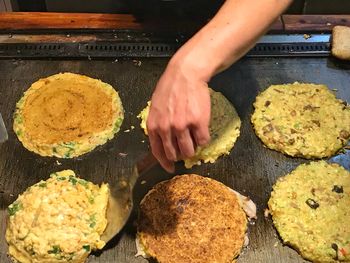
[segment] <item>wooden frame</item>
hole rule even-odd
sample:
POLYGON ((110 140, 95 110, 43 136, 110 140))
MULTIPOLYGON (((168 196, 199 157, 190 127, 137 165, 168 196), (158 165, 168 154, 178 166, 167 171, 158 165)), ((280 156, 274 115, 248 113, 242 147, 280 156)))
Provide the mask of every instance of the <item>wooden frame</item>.
MULTIPOLYGON (((85 29, 100 30, 129 29, 133 30, 148 29, 158 29, 162 30, 167 29, 182 29, 194 28, 194 21, 171 21, 175 23, 165 24, 160 21, 142 21, 130 14, 104 14, 70 13, 30 12, 20 12, 6 13, 0 13, 0 30, 36 30, 49 29, 70 30, 85 29)), ((270 29, 272 32, 281 31, 330 31, 335 24, 350 25, 350 15, 282 15, 276 22, 272 24, 270 29)))
MULTIPOLYGON (((114 30, 121 30, 125 29, 132 30, 157 32, 162 31, 191 34, 197 31, 203 24, 192 21, 176 21, 165 23, 158 20, 143 21, 130 14, 98 14, 64 13, 44 13, 20 12, 0 13, 0 43, 23 43, 46 42, 70 42, 108 40, 113 40, 114 30)), ((350 26, 350 15, 283 15, 270 26, 269 34, 280 33, 329 33, 335 25, 345 25, 350 26)))

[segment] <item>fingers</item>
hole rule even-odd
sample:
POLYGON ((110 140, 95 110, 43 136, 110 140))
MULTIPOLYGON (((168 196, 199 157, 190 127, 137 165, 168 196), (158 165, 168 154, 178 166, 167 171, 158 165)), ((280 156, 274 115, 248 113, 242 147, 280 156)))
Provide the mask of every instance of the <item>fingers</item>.
POLYGON ((153 155, 157 158, 163 168, 169 172, 174 172, 174 162, 177 161, 178 157, 185 158, 191 158, 195 153, 195 149, 197 145, 200 146, 207 144, 210 139, 209 129, 208 124, 204 121, 198 122, 196 126, 192 125, 179 125, 180 121, 178 121, 177 124, 172 127, 165 125, 158 125, 162 122, 147 122, 148 132, 153 155))
POLYGON ((158 134, 151 130, 150 132, 149 130, 149 138, 152 151, 153 154, 159 162, 160 164, 167 172, 172 173, 174 172, 174 165, 173 161, 168 160, 167 157, 167 156, 164 150, 162 140, 160 136, 158 134))
POLYGON ((203 146, 209 143, 210 139, 209 126, 204 124, 204 125, 199 126, 195 127, 193 127, 192 132, 193 136, 195 141, 198 146, 203 146))
POLYGON ((171 130, 169 129, 163 129, 165 130, 161 130, 159 134, 163 145, 164 151, 165 154, 168 160, 171 161, 175 162, 177 159, 176 144, 176 140, 173 139, 171 135, 171 130))
POLYGON ((174 145, 174 141, 171 135, 171 131, 168 127, 167 122, 163 122, 158 119, 156 121, 150 117, 147 121, 147 128, 149 135, 150 144, 153 154, 159 162, 160 164, 166 171, 170 173, 174 172, 174 161, 176 161, 177 154, 176 149, 174 145))
POLYGON ((187 129, 180 131, 176 131, 176 136, 177 142, 180 152, 181 157, 184 158, 188 158, 193 156, 195 152, 195 145, 194 143, 189 129, 187 129))
POLYGON ((178 85, 172 81, 168 83, 163 75, 158 83, 155 91, 152 97, 152 101, 147 122, 147 127, 153 154, 164 168, 170 172, 174 171, 174 162, 178 159, 184 159, 192 157, 195 153, 196 147, 207 144, 210 138, 209 130, 210 112, 210 95, 206 83, 200 83, 186 82, 186 78, 179 82, 179 80, 173 80, 182 84, 178 85), (192 88, 196 85, 196 89, 192 88))

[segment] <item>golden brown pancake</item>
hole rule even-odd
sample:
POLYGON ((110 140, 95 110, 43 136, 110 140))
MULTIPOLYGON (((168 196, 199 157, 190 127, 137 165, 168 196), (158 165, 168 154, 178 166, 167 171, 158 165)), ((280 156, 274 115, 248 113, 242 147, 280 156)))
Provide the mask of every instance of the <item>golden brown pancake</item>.
POLYGON ((247 227, 247 219, 236 194, 229 188, 223 184, 212 179, 193 174, 175 176, 173 179, 159 183, 141 200, 138 224, 138 237, 142 247, 148 256, 155 258, 159 263, 206 263, 210 262, 223 263, 231 263, 239 254, 243 246, 245 234, 247 227))
POLYGON ((336 98, 335 94, 329 90, 326 85, 297 83, 292 84, 276 85, 271 86, 258 95, 254 104, 255 110, 251 119, 256 134, 268 148, 279 151, 291 156, 295 156, 307 158, 322 158, 330 156, 338 152, 341 148, 347 144, 350 138, 350 108, 346 102, 336 98))
POLYGON ((114 135, 119 129, 123 119, 123 110, 121 102, 117 92, 110 85, 99 80, 76 74, 71 73, 55 74, 47 78, 38 80, 26 91, 21 99, 17 104, 17 108, 14 118, 14 129, 19 139, 26 148, 43 156, 52 156, 68 158, 78 156, 93 149, 98 145, 104 144, 107 140, 112 139, 114 135))

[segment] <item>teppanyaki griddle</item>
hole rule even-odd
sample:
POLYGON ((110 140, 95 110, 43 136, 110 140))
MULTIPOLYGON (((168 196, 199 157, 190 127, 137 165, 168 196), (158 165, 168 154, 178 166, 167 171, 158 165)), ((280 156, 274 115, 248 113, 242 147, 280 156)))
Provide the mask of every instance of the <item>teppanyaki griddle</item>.
MULTIPOLYGON (((136 62, 132 59, 82 60, 29 60, 0 60, 0 109, 9 131, 9 140, 0 146, 0 262, 4 263, 11 262, 7 255, 7 245, 4 237, 6 225, 7 207, 21 193, 28 187, 42 179, 46 179, 51 172, 67 169, 72 169, 85 179, 98 183, 106 181, 125 179, 132 171, 132 167, 139 158, 148 152, 148 140, 139 127, 139 121, 136 117, 149 99, 156 83, 167 63, 168 58, 138 58, 136 62), (58 160, 54 158, 44 158, 26 150, 18 140, 12 129, 12 116, 16 103, 30 84, 39 79, 60 72, 73 72, 100 79, 112 85, 119 91, 125 110, 125 118, 120 132, 113 140, 90 153, 75 159, 58 160)), ((270 219, 266 219, 263 214, 273 185, 277 178, 286 174, 298 165, 308 161, 303 159, 287 157, 280 153, 265 148, 254 133, 249 120, 253 110, 252 104, 257 94, 272 84, 288 83, 296 81, 327 84, 331 89, 337 89, 337 97, 350 102, 349 76, 350 71, 347 64, 343 64, 329 58, 307 58, 297 57, 267 58, 243 58, 229 69, 215 77, 210 83, 211 87, 223 93, 235 106, 242 121, 241 134, 229 156, 221 157, 215 164, 205 164, 186 171, 180 164, 176 173, 195 173, 215 179, 242 193, 251 197, 258 207, 258 220, 249 227, 250 244, 240 256, 238 262, 287 263, 304 262, 296 252, 288 247, 283 246, 270 219)), ((134 214, 123 231, 110 242, 101 253, 99 252, 89 258, 90 263, 101 262, 135 263, 148 262, 142 258, 136 258, 134 214)), ((155 183, 173 177, 156 166, 137 182, 135 201, 138 202, 155 183)), ((350 151, 329 158, 329 161, 339 163, 350 170, 350 151)))

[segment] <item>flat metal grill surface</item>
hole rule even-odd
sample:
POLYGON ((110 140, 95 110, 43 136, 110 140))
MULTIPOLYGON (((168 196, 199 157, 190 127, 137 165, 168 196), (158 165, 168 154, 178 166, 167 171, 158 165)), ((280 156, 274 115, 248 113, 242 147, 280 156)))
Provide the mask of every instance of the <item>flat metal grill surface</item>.
MULTIPOLYGON (((153 89, 168 60, 164 58, 139 58, 136 64, 133 60, 74 61, 22 60, 0 60, 0 111, 4 118, 9 132, 9 140, 0 146, 0 263, 10 263, 7 253, 7 247, 4 236, 6 225, 7 206, 24 190, 41 179, 46 179, 51 172, 69 168, 74 170, 81 176, 96 183, 117 181, 122 177, 131 173, 131 166, 148 151, 147 137, 143 135, 136 117, 149 99, 153 89), (12 129, 12 118, 16 103, 30 84, 39 79, 60 72, 74 72, 100 79, 114 86, 120 93, 125 110, 125 119, 120 132, 116 138, 92 152, 79 158, 70 160, 60 160, 61 166, 55 158, 44 158, 26 150, 17 139, 12 129), (132 126, 137 127, 128 133, 124 132, 132 126)), ((298 165, 308 161, 303 159, 287 157, 280 153, 265 148, 254 133, 250 121, 253 109, 252 105, 258 93, 270 85, 297 81, 327 84, 331 89, 337 89, 337 96, 350 102, 350 91, 349 86, 350 68, 346 65, 337 65, 334 61, 324 58, 245 58, 212 80, 209 86, 221 92, 233 103, 242 121, 241 133, 230 155, 220 158, 216 163, 197 166, 190 170, 185 170, 179 165, 177 173, 195 173, 213 178, 252 198, 258 208, 258 219, 254 225, 249 225, 249 233, 250 243, 239 258, 238 263, 258 262, 265 263, 293 263, 304 262, 294 250, 282 245, 270 219, 264 218, 264 211, 273 185, 278 177, 285 175, 298 165)), ((122 233, 110 242, 103 251, 90 257, 89 263, 139 263, 148 261, 136 257, 134 215, 122 233)), ((140 199, 155 183, 172 177, 157 167, 141 178, 147 183, 137 185, 136 200, 140 199)), ((338 162, 350 171, 350 151, 330 158, 330 162, 338 162)))

